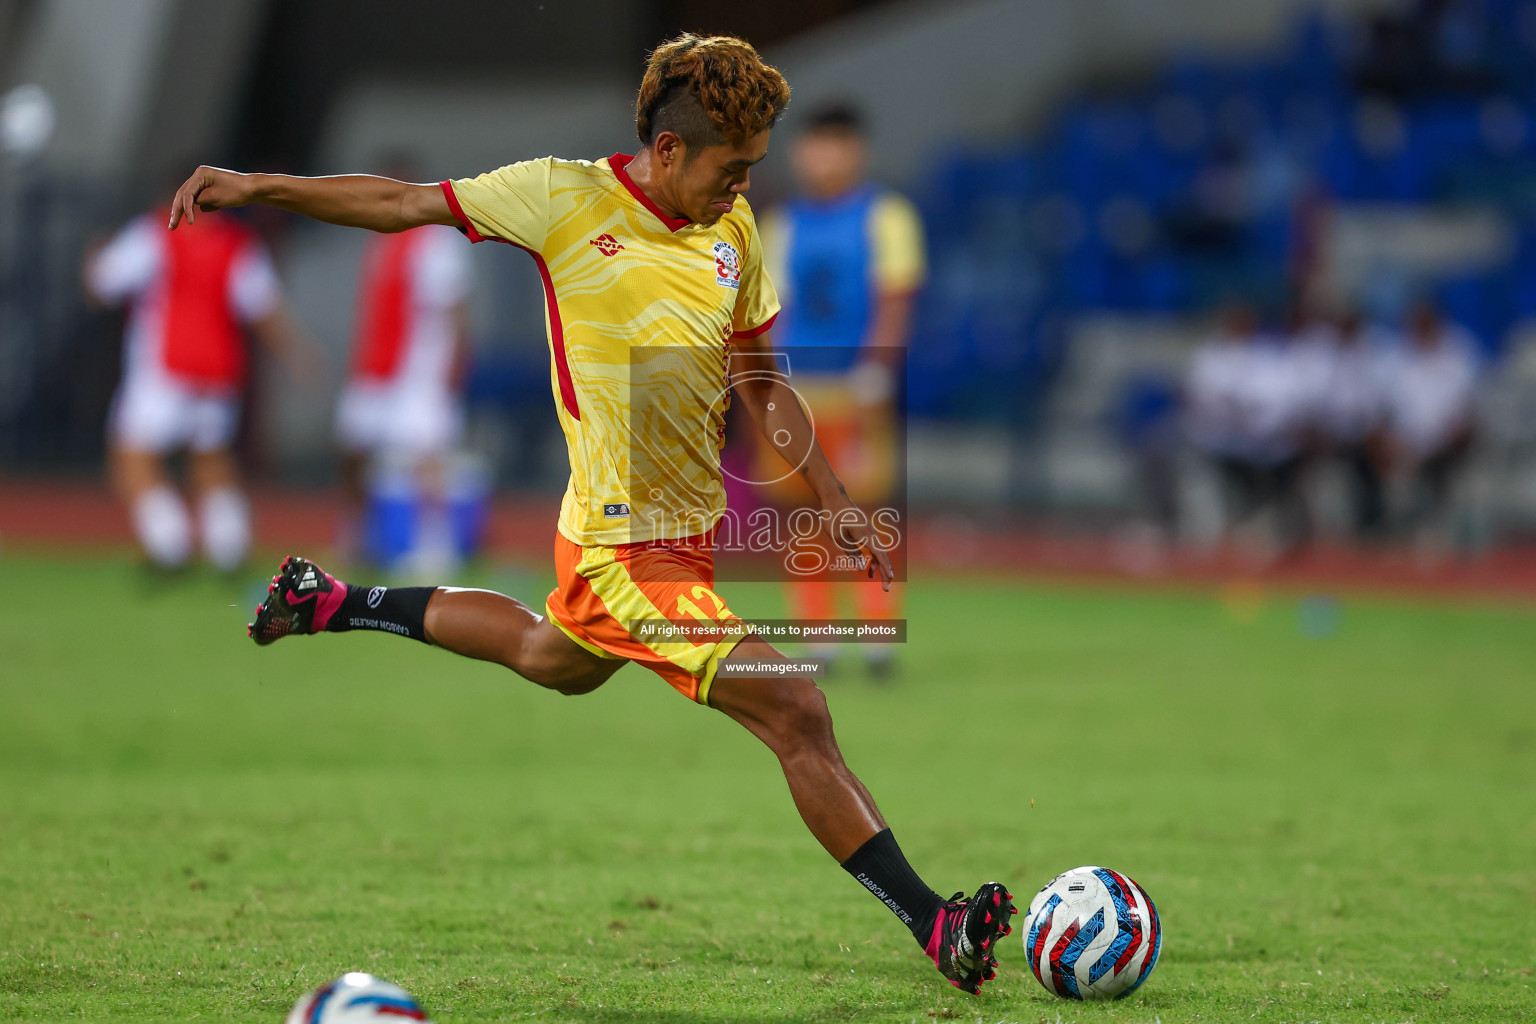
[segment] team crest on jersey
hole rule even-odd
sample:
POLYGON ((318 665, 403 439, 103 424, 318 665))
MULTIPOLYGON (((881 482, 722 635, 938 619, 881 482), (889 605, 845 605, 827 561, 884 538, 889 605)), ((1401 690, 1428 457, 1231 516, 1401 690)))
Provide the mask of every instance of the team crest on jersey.
POLYGON ((713 249, 718 285, 733 289, 739 289, 741 273, 740 258, 738 251, 728 242, 722 240, 715 243, 713 249))

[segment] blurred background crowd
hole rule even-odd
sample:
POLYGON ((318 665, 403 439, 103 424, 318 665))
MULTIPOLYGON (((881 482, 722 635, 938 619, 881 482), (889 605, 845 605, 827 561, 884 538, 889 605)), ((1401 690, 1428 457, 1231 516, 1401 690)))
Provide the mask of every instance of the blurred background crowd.
MULTIPOLYGON (((789 2, 733 11, 691 0, 427 4, 324 0, 0 0, 0 491, 101 471, 125 373, 124 271, 111 281, 100 253, 123 252, 121 231, 199 162, 305 173, 409 169, 422 178, 456 177, 546 153, 594 158, 633 150, 632 96, 645 49, 679 29, 740 32, 786 73, 796 94, 780 133, 788 143, 833 103, 858 112, 869 178, 906 196, 918 213, 928 269, 906 312, 906 488, 913 510, 969 523, 1103 538, 1132 569, 1234 549, 1259 564, 1354 545, 1410 552, 1426 564, 1479 557, 1529 539, 1536 527, 1536 0, 1030 0, 789 2)), ((435 495, 446 523, 476 494, 558 495, 566 479, 562 439, 551 414, 542 293, 531 263, 508 246, 386 252, 361 235, 258 209, 237 219, 257 253, 240 320, 263 341, 239 385, 245 414, 225 427, 234 461, 255 481, 290 493, 343 486, 349 509, 396 494, 435 495), (370 410, 389 374, 439 381, 406 421, 370 410), (378 321, 404 287, 422 289, 410 329, 378 321), (424 350, 398 341, 413 330, 435 338, 424 350)), ((234 471, 200 463, 193 444, 205 533, 240 539, 250 517, 216 494, 234 471)), ((753 177, 754 209, 785 207, 798 188, 784 143, 753 177)), ((159 479, 116 464, 118 488, 145 494, 159 479)))

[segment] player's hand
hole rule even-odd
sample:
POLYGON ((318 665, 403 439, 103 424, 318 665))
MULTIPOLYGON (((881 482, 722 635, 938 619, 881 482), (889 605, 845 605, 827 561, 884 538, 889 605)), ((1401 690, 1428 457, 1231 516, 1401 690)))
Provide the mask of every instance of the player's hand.
POLYGON ((831 533, 835 543, 847 553, 864 555, 866 576, 881 581, 883 590, 890 591, 894 578, 894 570, 889 554, 883 547, 867 515, 843 493, 835 499, 824 503, 823 508, 830 516, 831 533))
POLYGON ((194 223, 196 210, 210 211, 244 205, 252 200, 254 176, 202 165, 181 185, 173 199, 168 227, 174 231, 184 217, 188 223, 194 223))

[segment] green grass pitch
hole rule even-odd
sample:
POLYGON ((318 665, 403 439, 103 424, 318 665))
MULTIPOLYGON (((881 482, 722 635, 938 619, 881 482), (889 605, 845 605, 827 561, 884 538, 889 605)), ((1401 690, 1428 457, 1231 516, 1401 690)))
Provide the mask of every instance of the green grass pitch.
MULTIPOLYGON (((1053 874, 1083 863, 1107 863, 1136 877, 1157 901, 1167 933, 1159 969, 1132 999, 1102 1006, 1055 1001, 1027 974, 1017 932, 1003 945, 1000 977, 975 999, 944 985, 893 917, 838 869, 800 826, 771 755, 722 715, 690 705, 645 671, 628 667, 593 696, 563 699, 494 669, 384 635, 325 636, 256 649, 243 635, 254 592, 206 577, 156 590, 123 560, 2 556, 0 573, 0 1019, 278 1021, 303 990, 350 969, 404 983, 439 1021, 714 1022, 891 1021, 1486 1021, 1536 1018, 1536 613, 1527 608, 1346 601, 1333 634, 1309 638, 1292 598, 1233 613, 1215 595, 947 579, 912 584, 904 678, 882 690, 852 673, 827 684, 845 755, 872 789, 919 872, 945 895, 996 875, 1025 900, 1053 874)), ((741 612, 772 613, 770 589, 724 587, 741 612)), ((544 578, 479 577, 541 600, 544 578)))

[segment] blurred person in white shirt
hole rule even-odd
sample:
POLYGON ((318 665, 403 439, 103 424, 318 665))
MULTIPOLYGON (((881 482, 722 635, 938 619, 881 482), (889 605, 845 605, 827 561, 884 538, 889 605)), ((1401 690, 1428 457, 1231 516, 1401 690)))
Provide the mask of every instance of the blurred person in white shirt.
MULTIPOLYGON (((366 501, 369 469, 389 460, 407 468, 414 475, 421 507, 412 556, 436 572, 455 559, 447 506, 446 460, 459 441, 463 426, 462 393, 468 295, 473 281, 468 250, 456 228, 428 224, 400 233, 371 235, 362 263, 357 320, 350 371, 337 406, 336 431, 342 453, 341 474, 347 507, 340 528, 340 545, 349 557, 356 554, 358 528, 366 501)), ((419 180, 414 159, 398 155, 382 162, 384 175, 402 180, 419 180)))
POLYGON ((1387 526, 1383 471, 1383 430, 1387 413, 1388 393, 1386 344, 1380 332, 1367 325, 1357 312, 1346 313, 1322 356, 1313 396, 1315 432, 1324 455, 1338 460, 1345 470, 1350 487, 1351 527, 1357 540, 1380 538, 1387 526))
POLYGON ((1271 507, 1275 514, 1275 540, 1282 554, 1303 548, 1310 536, 1310 521, 1299 486, 1307 421, 1308 377, 1302 360, 1284 337, 1262 331, 1253 309, 1239 302, 1224 310, 1217 336, 1198 351, 1191 366, 1186 389, 1188 435, 1197 449, 1209 457, 1221 476, 1229 500, 1228 529, 1237 528, 1271 507))
POLYGON ((1475 338, 1464 327, 1446 321, 1436 307, 1424 301, 1415 306, 1409 317, 1405 345, 1390 361, 1384 375, 1387 448, 1393 472, 1408 490, 1403 525, 1410 530, 1434 526, 1449 510, 1451 496, 1465 466, 1474 440, 1474 405, 1480 366, 1475 338))
POLYGON ((127 506, 137 540, 152 565, 163 570, 181 569, 192 557, 194 531, 208 561, 220 571, 233 572, 243 564, 251 543, 250 510, 232 448, 249 371, 246 331, 289 363, 290 375, 301 381, 314 353, 288 313, 270 255, 255 233, 230 213, 208 215, 185 234, 167 232, 168 204, 135 218, 87 257, 82 277, 87 295, 105 305, 128 305, 122 376, 109 413, 108 462, 113 487, 127 506), (190 488, 196 500, 197 528, 169 472, 168 458, 186 450, 190 488))
POLYGON ((1289 347, 1297 372, 1304 380, 1303 386, 1307 394, 1315 397, 1325 385, 1339 341, 1342 326, 1330 317, 1302 302, 1294 314, 1294 323, 1290 331, 1289 347))
POLYGON ((1192 442, 1198 450, 1217 461, 1244 454, 1245 440, 1242 425, 1242 387, 1257 321, 1251 308, 1235 304, 1222 312, 1216 332, 1196 351, 1189 368, 1185 395, 1187 431, 1192 442))

